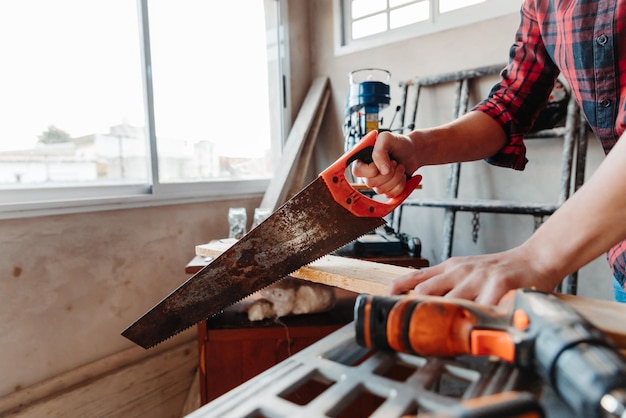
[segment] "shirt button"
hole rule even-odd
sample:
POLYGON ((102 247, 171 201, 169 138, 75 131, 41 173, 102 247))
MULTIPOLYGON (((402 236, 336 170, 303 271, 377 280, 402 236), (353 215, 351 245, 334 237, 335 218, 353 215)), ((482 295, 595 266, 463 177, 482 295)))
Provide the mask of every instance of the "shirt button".
POLYGON ((611 100, 607 99, 603 99, 602 101, 601 99, 600 105, 604 108, 608 108, 611 104, 611 100))
POLYGON ((600 35, 596 40, 597 43, 602 46, 606 44, 608 41, 608 37, 605 35, 600 35))

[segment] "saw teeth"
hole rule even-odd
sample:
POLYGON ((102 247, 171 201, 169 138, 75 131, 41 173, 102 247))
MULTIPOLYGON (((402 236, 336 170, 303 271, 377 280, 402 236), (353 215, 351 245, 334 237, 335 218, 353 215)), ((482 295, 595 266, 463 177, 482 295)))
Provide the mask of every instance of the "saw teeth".
POLYGON ((227 307, 242 301, 247 296, 271 285, 302 267, 322 258, 355 239, 385 224, 384 219, 377 217, 356 217, 346 209, 334 201, 322 179, 318 178, 279 209, 271 216, 176 289, 144 315, 122 334, 141 346, 150 347, 160 343, 200 322, 221 312, 227 307), (265 257, 259 262, 254 252, 265 257))
MULTIPOLYGON (((150 349, 169 340, 193 327, 195 325, 191 325, 169 336, 164 339, 146 347, 143 348, 150 349)), ((262 287, 257 292, 267 288, 284 279, 287 277, 291 277, 291 275, 299 269, 296 269, 288 275, 281 278, 272 283, 262 287)), ((232 303, 229 307, 241 302, 251 295, 247 295, 246 297, 239 299, 232 303)), ((327 256, 325 255, 319 257, 307 264, 308 265, 320 260, 327 256)), ((220 314, 224 312, 224 310, 216 313, 207 318, 208 319, 220 314)), ((328 252, 330 254, 342 247, 343 246, 339 246, 328 252)), ((365 236, 364 234, 359 237, 365 236)), ((302 280, 301 278, 297 280, 302 280)), ((371 230, 374 231, 375 229, 371 230)))

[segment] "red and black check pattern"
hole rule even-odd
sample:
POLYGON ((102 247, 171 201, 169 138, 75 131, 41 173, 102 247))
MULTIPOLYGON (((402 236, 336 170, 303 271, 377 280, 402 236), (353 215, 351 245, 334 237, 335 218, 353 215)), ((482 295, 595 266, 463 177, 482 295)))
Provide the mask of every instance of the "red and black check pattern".
MULTIPOLYGON (((561 73, 578 102, 590 126, 602 144, 605 153, 609 152, 626 129, 626 0, 526 0, 521 9, 521 22, 510 51, 509 63, 502 73, 501 81, 495 85, 489 97, 473 109, 487 113, 501 124, 508 137, 508 144, 497 154, 486 160, 493 164, 523 171, 527 162, 523 137, 530 129, 541 109, 547 102, 556 79, 561 73)), ((611 249, 606 255, 614 275, 624 287, 626 279, 626 240, 611 249)))
POLYGON ((547 102, 557 76, 561 73, 581 107, 591 127, 608 153, 626 127, 626 0, 526 0, 521 8, 521 22, 510 51, 509 63, 502 73, 502 79, 492 90, 488 98, 474 109, 488 114, 501 123, 510 141, 498 154, 488 159, 491 164, 523 170, 527 162, 523 137, 530 129, 539 112, 547 102))

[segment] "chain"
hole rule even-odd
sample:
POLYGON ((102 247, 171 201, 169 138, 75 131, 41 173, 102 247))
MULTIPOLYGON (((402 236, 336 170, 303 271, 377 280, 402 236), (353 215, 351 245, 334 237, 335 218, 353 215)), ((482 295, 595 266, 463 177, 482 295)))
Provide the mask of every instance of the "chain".
POLYGON ((479 212, 471 212, 473 213, 472 224, 472 239, 474 244, 478 243, 477 242, 478 236, 478 232, 480 228, 480 221, 479 216, 480 216, 479 212))
MULTIPOLYGON (((475 245, 477 243, 479 228, 480 230, 480 213, 474 210, 472 220, 472 240, 475 245)), ((543 224, 544 220, 544 216, 540 215, 534 215, 534 232, 543 224)))

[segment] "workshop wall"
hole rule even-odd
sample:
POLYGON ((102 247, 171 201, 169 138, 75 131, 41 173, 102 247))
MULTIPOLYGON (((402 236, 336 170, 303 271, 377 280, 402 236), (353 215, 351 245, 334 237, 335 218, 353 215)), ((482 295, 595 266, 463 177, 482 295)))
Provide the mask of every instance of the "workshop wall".
POLYGON ((184 267, 195 254, 195 246, 228 235, 227 213, 230 206, 244 206, 250 214, 261 201, 259 197, 205 203, 9 220, 0 221, 0 292, 3 302, 0 306, 0 397, 15 392, 59 374, 135 346, 120 335, 121 331, 190 276, 184 274, 184 267))
MULTIPOLYGON (((308 1, 311 31, 312 77, 325 76, 330 77, 333 96, 320 134, 317 158, 317 171, 326 166, 343 151, 342 125, 344 116, 344 102, 349 88, 347 75, 351 70, 372 67, 391 71, 391 104, 382 114, 385 121, 390 121, 395 107, 401 103, 400 82, 412 79, 502 63, 508 61, 508 52, 519 22, 519 15, 515 13, 484 22, 346 55, 334 55, 333 0, 308 1)), ((460 195, 464 197, 506 199, 530 202, 556 202, 560 175, 561 140, 528 144, 529 164, 524 172, 494 167, 481 161, 463 165, 460 195)), ((522 242, 535 230, 532 216, 481 214, 479 236, 475 245, 471 238, 471 213, 458 213, 452 255, 478 254, 505 250, 522 242)), ((434 264, 440 262, 443 221, 443 209, 413 208, 406 209, 402 221, 402 231, 421 238, 423 247, 422 254, 434 264)), ((611 275, 603 256, 581 270, 579 277, 579 295, 612 300, 611 275)), ((417 127, 426 127, 449 121, 452 114, 452 90, 423 93, 417 127)), ((423 189, 415 192, 414 196, 441 197, 445 194, 448 166, 422 168, 419 172, 424 176, 423 189)), ((596 138, 590 137, 586 176, 592 173, 604 156, 596 138)), ((493 83, 481 85, 476 101, 487 94, 493 83)))

